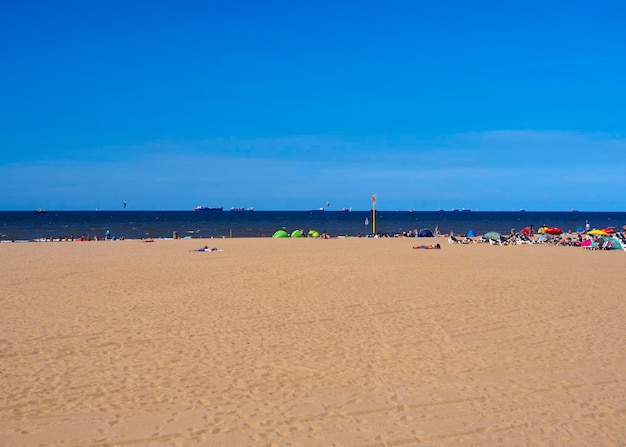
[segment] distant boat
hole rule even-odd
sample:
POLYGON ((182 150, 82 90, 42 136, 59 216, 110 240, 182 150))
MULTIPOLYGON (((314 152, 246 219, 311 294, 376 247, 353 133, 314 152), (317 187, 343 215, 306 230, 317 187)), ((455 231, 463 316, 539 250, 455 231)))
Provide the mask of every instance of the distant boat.
POLYGON ((48 212, 46 211, 42 208, 38 208, 36 211, 36 213, 43 214, 48 212))
POLYGON ((341 208, 341 211, 344 212, 351 212, 352 210, 352 208, 341 208))
POLYGON ((473 211, 471 209, 463 208, 462 207, 462 212, 469 212, 473 211))
POLYGON ((579 211, 575 209, 573 208, 572 207, 571 212, 577 212, 579 211))
POLYGON ((525 212, 526 210, 522 208, 523 209, 518 210, 521 212, 525 212))
POLYGON ((207 207, 200 205, 197 206, 192 209, 195 211, 222 211, 223 209, 223 207, 207 207))
POLYGON ((232 207, 228 210, 233 211, 243 212, 246 211, 252 211, 255 209, 252 207, 247 208, 241 207, 232 207))

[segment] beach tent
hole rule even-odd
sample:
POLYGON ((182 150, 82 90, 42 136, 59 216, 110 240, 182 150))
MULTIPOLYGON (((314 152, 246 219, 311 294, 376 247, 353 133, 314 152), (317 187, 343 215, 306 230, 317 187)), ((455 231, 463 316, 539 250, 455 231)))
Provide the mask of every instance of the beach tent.
POLYGON ((320 233, 316 230, 309 230, 308 233, 308 237, 311 237, 316 238, 320 237, 320 233))
POLYGON ((301 230, 295 230, 291 233, 291 237, 294 238, 299 238, 303 236, 301 230))
POLYGON ((418 235, 420 237, 434 237, 434 235, 432 231, 430 229, 427 228, 419 230, 418 235))
POLYGON ((481 237, 486 240, 500 241, 501 239, 501 234, 497 232, 493 231, 491 231, 486 233, 481 237))
POLYGON ((476 232, 473 230, 469 230, 467 233, 467 237, 474 237, 476 236, 476 232))
POLYGON ((286 231, 282 230, 279 230, 275 232, 272 237, 275 238, 284 238, 289 237, 288 233, 286 231))
POLYGON ((623 249, 623 245, 622 244, 617 238, 613 237, 603 237, 598 240, 598 242, 603 249, 623 249))

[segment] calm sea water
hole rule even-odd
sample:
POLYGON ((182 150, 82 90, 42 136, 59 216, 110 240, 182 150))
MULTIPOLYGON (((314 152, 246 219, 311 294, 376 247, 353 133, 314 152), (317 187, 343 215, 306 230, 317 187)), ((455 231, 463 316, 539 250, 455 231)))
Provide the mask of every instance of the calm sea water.
MULTIPOLYGON (((271 237, 279 228, 290 232, 296 229, 324 231, 333 236, 344 235, 355 236, 359 233, 366 235, 372 233, 372 215, 370 211, 228 211, 206 212, 184 211, 68 211, 37 213, 33 211, 0 211, 0 241, 23 241, 85 235, 103 237, 108 229, 112 236, 136 239, 144 237, 159 238, 172 238, 175 232, 181 237, 205 238, 216 237, 271 237)), ((454 232, 459 235, 472 230, 480 234, 490 231, 508 233, 513 227, 518 231, 531 223, 536 228, 543 224, 560 227, 564 231, 577 229, 584 226, 586 220, 595 228, 613 227, 620 228, 626 224, 626 212, 525 212, 401 211, 377 211, 376 232, 393 234, 428 228, 433 230, 437 225, 442 233, 454 232)))

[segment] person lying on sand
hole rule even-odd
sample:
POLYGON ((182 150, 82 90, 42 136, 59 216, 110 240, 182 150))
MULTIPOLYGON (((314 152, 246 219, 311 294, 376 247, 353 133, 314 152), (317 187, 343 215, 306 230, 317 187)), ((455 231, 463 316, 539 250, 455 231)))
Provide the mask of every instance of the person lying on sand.
POLYGON ((430 244, 432 245, 413 246, 412 248, 415 249, 440 249, 441 247, 439 243, 438 243, 434 245, 430 244))
POLYGON ((205 246, 194 251, 203 252, 222 251, 215 247, 209 248, 209 247, 205 245, 205 246))

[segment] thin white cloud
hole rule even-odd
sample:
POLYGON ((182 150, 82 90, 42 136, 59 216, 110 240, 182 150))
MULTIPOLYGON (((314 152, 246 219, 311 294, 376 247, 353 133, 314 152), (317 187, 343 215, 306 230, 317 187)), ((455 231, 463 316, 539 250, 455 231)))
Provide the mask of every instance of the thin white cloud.
POLYGON ((114 207, 123 199, 141 204, 144 209, 185 209, 198 203, 252 206, 256 203, 316 203, 322 198, 340 197, 346 202, 363 200, 375 192, 407 203, 424 194, 443 201, 489 197, 502 202, 531 200, 548 204, 567 195, 577 194, 576 199, 609 204, 616 192, 626 188, 626 158, 626 139, 620 136, 572 132, 519 130, 499 130, 489 132, 460 134, 434 140, 422 140, 412 137, 389 139, 378 137, 356 139, 333 136, 311 136, 258 139, 223 139, 198 142, 162 142, 124 148, 101 148, 104 153, 127 153, 135 156, 51 161, 0 166, 0 186, 5 193, 0 206, 5 209, 17 203, 26 203, 25 207, 40 206, 38 200, 64 205, 77 203, 76 207, 91 209, 96 202, 101 208, 114 207))

